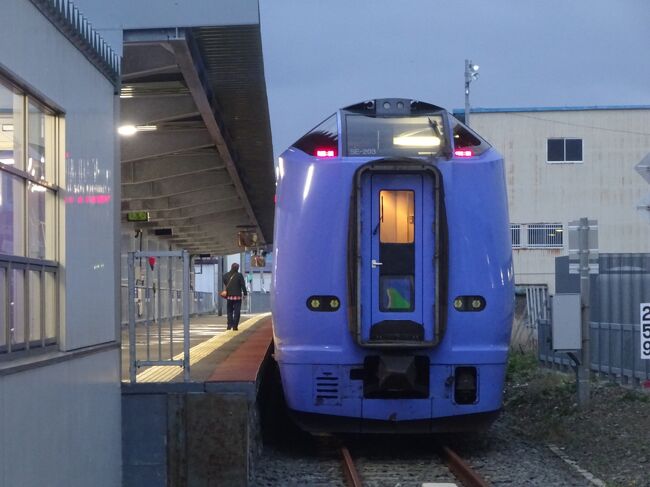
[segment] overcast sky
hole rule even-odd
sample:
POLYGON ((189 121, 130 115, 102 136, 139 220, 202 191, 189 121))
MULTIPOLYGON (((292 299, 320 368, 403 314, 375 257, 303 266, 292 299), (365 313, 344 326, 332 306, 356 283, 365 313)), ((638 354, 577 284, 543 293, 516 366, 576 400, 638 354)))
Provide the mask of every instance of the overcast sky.
POLYGON ((512 107, 650 104, 650 0, 260 0, 260 7, 265 70, 276 156, 308 130, 339 108, 362 100, 379 97, 404 97, 420 99, 451 109, 463 107, 464 59, 468 58, 480 65, 480 78, 472 83, 471 100, 475 107, 512 107))

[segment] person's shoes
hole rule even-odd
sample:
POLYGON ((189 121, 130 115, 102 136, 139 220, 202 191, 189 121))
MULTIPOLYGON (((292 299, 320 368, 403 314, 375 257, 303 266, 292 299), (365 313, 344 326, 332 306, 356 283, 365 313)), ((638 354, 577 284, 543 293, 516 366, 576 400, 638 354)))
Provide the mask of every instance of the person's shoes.
POLYGON ((238 328, 236 327, 233 328, 234 331, 238 331, 238 328))

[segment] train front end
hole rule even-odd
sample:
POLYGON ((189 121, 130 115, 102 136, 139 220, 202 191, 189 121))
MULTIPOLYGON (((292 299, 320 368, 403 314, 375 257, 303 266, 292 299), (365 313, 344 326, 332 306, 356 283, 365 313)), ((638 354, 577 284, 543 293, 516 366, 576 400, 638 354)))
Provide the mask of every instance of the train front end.
POLYGON ((297 422, 310 431, 378 431, 427 432, 477 430, 491 424, 500 409, 513 310, 514 283, 503 159, 487 142, 440 107, 406 99, 379 99, 344 108, 308 133, 282 154, 278 162, 274 245, 275 263, 272 303, 275 351, 287 404, 297 422))

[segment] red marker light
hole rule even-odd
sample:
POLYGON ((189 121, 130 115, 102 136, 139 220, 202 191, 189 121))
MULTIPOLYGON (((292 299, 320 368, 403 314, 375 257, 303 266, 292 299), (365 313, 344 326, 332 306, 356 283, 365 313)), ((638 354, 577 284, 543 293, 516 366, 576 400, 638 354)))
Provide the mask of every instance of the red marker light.
POLYGON ((315 151, 315 155, 318 157, 336 157, 337 155, 337 149, 327 148, 317 148, 315 151))
POLYGON ((470 150, 464 149, 456 149, 454 152, 455 157, 459 157, 464 158, 473 157, 474 153, 470 150))

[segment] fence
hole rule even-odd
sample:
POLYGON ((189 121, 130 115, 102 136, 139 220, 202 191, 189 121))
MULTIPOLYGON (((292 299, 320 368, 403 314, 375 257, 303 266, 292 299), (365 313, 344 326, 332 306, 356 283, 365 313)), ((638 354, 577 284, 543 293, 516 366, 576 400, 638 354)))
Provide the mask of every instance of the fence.
MULTIPOLYGON (((640 342, 639 303, 650 302, 650 254, 601 254, 599 256, 599 275, 591 275, 590 297, 591 301, 590 320, 590 369, 603 376, 637 388, 642 381, 650 380, 650 360, 642 360, 640 356, 640 342)), ((566 354, 554 352, 551 347, 551 319, 540 319, 538 323, 539 337, 539 358, 547 366, 565 368, 569 366, 570 362, 566 354)), ((558 257, 556 261, 556 292, 561 293, 579 293, 579 275, 569 274, 569 257, 558 257)))
POLYGON ((187 251, 170 251, 166 252, 129 252, 127 260, 128 270, 127 304, 129 328, 129 346, 130 382, 135 383, 138 368, 146 366, 179 366, 183 368, 185 381, 189 380, 190 375, 189 336, 190 294, 189 286, 190 280, 190 258, 187 251), (175 358, 174 351, 175 336, 173 314, 180 308, 183 321, 182 339, 183 349, 183 359, 175 358), (144 335, 136 337, 136 319, 139 305, 143 306, 144 324, 144 335), (180 294, 172 288, 174 277, 179 268, 182 276, 182 290, 180 294), (138 344, 144 341, 145 360, 138 359, 137 354, 138 344), (147 262, 144 268, 136 263, 136 259, 147 262), (163 279, 167 280, 167 289, 163 289, 163 279), (144 294, 143 300, 138 298, 138 294, 144 294), (163 342, 165 342, 165 352, 163 355, 163 342), (158 299, 153 299, 157 292, 158 299), (161 317, 167 316, 166 320, 161 317))
MULTIPOLYGON (((148 288, 140 285, 136 287, 135 295, 136 311, 136 323, 140 323, 144 322, 148 319, 154 320, 159 319, 165 320, 169 319, 169 308, 163 307, 161 316, 156 315, 158 309, 157 302, 163 296, 167 295, 169 290, 167 286, 163 286, 159 291, 154 292, 153 288, 148 288), (147 305, 149 309, 147 312, 147 305)), ((205 292, 190 291, 190 315, 198 315, 216 313, 213 293, 205 292)), ((182 314, 181 298, 182 294, 182 289, 172 288, 172 318, 177 319, 181 318, 182 314)), ((129 322, 128 313, 128 284, 121 284, 121 301, 122 305, 121 316, 121 322, 123 326, 127 326, 129 322)))

